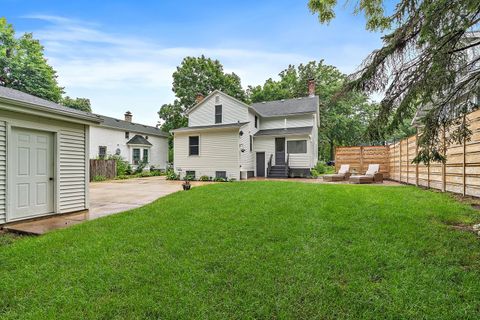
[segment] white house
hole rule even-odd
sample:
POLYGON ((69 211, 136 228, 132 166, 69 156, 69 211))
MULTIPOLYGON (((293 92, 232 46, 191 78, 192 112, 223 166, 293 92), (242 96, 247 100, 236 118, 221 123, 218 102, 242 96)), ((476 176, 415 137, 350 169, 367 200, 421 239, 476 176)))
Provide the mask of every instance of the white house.
POLYGON ((132 122, 132 115, 128 110, 125 114, 125 120, 121 120, 101 115, 98 116, 103 120, 100 124, 92 126, 90 130, 90 154, 91 158, 103 158, 112 155, 119 155, 129 162, 134 167, 143 162, 147 163, 146 168, 154 167, 156 169, 166 169, 168 160, 168 134, 155 127, 145 125, 132 122))
POLYGON ((90 125, 98 124, 101 120, 98 116, 69 108, 11 89, 0 86, 0 224, 42 216, 73 212, 88 209, 89 205, 88 194, 89 171, 88 138, 90 125))
POLYGON ((248 105, 218 90, 214 91, 204 99, 199 98, 197 104, 188 111, 188 127, 172 130, 174 137, 174 169, 182 177, 188 175, 197 178, 201 176, 246 179, 253 176, 266 177, 308 176, 311 170, 317 163, 318 153, 319 99, 314 94, 314 81, 309 81, 310 96, 302 98, 265 102, 248 105))

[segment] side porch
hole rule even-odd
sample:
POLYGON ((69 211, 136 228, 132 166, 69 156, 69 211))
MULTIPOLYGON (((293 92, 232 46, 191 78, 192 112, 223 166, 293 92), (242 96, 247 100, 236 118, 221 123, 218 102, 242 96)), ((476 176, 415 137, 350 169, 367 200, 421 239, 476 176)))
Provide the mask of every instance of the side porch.
POLYGON ((316 135, 313 139, 313 127, 298 127, 296 128, 276 129, 262 130, 256 133, 254 137, 255 177, 281 178, 296 177, 310 177, 310 169, 316 165, 318 156, 317 157, 316 135))

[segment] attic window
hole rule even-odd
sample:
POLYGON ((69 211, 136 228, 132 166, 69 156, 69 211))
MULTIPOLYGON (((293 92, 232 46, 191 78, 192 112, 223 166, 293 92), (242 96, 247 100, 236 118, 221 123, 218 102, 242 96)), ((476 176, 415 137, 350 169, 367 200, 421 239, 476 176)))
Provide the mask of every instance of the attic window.
POLYGON ((254 124, 255 128, 258 128, 258 116, 255 115, 255 123, 254 124))
POLYGON ((129 132, 125 132, 125 139, 129 139, 129 132))
POLYGON ((215 105, 215 124, 222 123, 222 105, 215 105))
POLYGON ((145 139, 148 140, 149 138, 149 136, 145 136, 145 139))

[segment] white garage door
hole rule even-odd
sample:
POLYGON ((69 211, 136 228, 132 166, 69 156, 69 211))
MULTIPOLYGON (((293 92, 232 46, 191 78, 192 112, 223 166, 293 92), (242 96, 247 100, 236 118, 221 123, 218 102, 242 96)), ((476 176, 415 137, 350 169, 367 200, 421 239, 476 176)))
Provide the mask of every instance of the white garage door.
POLYGON ((12 202, 9 214, 9 220, 14 220, 44 214, 52 213, 54 209, 53 177, 54 171, 53 142, 53 134, 51 133, 20 128, 12 128, 12 133, 10 141, 8 171, 11 176, 9 190, 9 198, 12 202))

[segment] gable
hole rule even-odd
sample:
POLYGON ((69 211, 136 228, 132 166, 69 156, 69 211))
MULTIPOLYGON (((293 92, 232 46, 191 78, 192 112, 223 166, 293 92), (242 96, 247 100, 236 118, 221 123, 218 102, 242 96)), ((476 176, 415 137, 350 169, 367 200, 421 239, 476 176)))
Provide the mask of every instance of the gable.
POLYGON ((248 122, 248 111, 249 107, 244 103, 217 90, 209 95, 201 102, 188 111, 189 126, 202 126, 219 124, 223 124, 243 122, 248 122), (219 105, 223 106, 221 108, 222 119, 221 123, 215 123, 215 106, 219 105))

